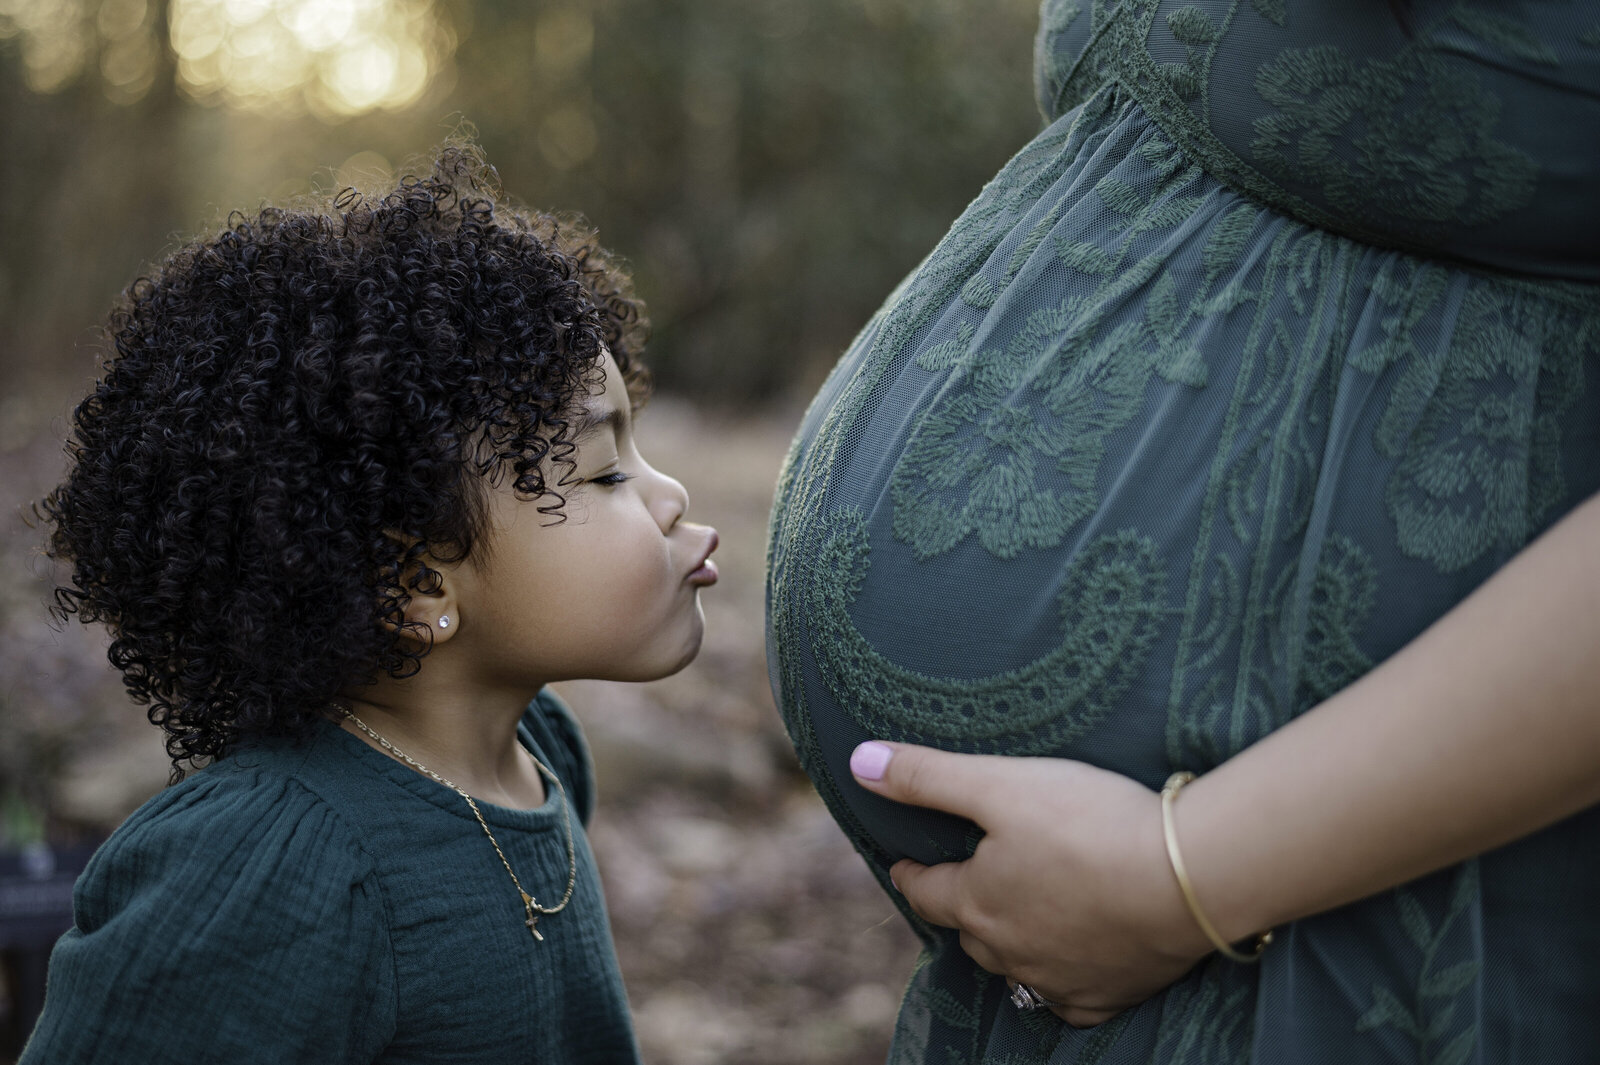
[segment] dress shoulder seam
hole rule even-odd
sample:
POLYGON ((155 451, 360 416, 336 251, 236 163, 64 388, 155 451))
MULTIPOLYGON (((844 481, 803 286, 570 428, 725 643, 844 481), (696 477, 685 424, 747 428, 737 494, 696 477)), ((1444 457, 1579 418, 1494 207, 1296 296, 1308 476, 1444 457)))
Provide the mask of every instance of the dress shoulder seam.
MULTIPOLYGON (((307 759, 303 758, 285 777, 286 782, 298 788, 319 804, 338 825, 347 839, 361 855, 367 866, 363 881, 375 885, 382 918, 383 935, 391 971, 392 988, 397 995, 401 979, 393 937, 395 919, 394 908, 376 857, 368 848, 361 834, 332 800, 300 775, 307 759)), ((397 1008, 397 999, 390 1002, 391 1008, 397 1008)))

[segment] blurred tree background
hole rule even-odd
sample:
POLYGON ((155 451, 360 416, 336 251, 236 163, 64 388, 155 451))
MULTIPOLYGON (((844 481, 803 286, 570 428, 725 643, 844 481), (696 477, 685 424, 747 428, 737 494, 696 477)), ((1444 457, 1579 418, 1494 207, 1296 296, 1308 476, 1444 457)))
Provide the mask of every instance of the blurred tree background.
MULTIPOLYGON (((0 562, 10 579, 0 582, 0 846, 99 837, 162 783, 159 737, 121 693, 98 632, 50 625, 46 604, 55 574, 22 512, 58 478, 67 414, 98 372, 100 322, 116 293, 180 239, 221 225, 228 212, 350 186, 374 192, 468 122, 513 196, 538 207, 583 214, 630 263, 654 324, 650 356, 660 396, 640 429, 652 460, 689 484, 696 516, 722 528, 724 582, 706 596, 709 638, 700 659, 681 675, 649 686, 574 685, 566 692, 589 728, 601 769, 602 810, 593 831, 646 1059, 660 1063, 881 1061, 915 943, 797 772, 767 691, 761 636, 763 530, 776 470, 803 405, 854 333, 1006 158, 1038 129, 1029 71, 1037 0, 42 0, 0 0, 0 209, 0 562)), ((0 994, 0 1062, 9 1023, 0 994)))
POLYGON ((0 0, 0 173, 11 192, 0 203, 5 245, 0 282, 0 372, 14 402, 3 414, 13 439, 40 405, 28 398, 77 393, 88 361, 77 357, 112 296, 175 236, 215 225, 225 208, 251 208, 320 186, 376 185, 467 119, 512 193, 540 207, 582 212, 632 264, 656 325, 653 359, 663 386, 724 403, 772 403, 814 384, 897 279, 920 258, 994 170, 1038 128, 1028 80, 1033 0, 380 0, 0 0))

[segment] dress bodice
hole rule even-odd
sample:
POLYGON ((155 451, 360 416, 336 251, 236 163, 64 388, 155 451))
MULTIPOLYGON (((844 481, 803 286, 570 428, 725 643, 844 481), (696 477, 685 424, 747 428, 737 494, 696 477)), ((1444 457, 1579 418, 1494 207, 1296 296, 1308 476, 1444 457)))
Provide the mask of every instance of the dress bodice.
POLYGON ((1285 0, 1046 1, 1036 47, 1035 79, 1039 106, 1053 120, 1114 78, 1125 84, 1189 155, 1235 189, 1306 222, 1371 243, 1530 276, 1600 282, 1600 216, 1592 202, 1600 176, 1600 5, 1564 0, 1524 0, 1515 4, 1445 0, 1363 0, 1340 3, 1285 0))

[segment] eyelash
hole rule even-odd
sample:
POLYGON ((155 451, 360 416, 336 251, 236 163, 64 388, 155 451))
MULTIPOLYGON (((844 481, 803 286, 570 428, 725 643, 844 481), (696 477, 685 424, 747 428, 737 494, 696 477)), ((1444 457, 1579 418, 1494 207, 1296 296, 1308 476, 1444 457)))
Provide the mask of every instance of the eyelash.
POLYGON ((614 486, 625 482, 631 479, 631 475, 621 471, 615 471, 592 479, 592 483, 599 484, 605 486, 614 486))

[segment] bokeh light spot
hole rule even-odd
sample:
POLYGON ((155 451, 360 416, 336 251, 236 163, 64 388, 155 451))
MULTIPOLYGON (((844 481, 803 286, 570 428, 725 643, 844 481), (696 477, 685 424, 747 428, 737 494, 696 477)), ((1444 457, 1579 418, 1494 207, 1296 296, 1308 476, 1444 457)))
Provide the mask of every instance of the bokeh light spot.
POLYGON ((279 20, 293 32, 303 47, 311 51, 320 52, 333 48, 352 34, 359 15, 372 5, 356 0, 303 0, 281 7, 278 12, 279 20))
POLYGON ((538 146, 547 163, 558 170, 569 170, 588 160, 598 147, 598 135, 591 108, 584 104, 568 104, 555 108, 540 125, 538 135, 538 146))
POLYGON ((153 83, 157 63, 156 44, 149 35, 134 34, 109 44, 102 50, 100 66, 108 98, 117 103, 130 104, 143 97, 153 83))
POLYGON ((0 38, 20 37, 25 84, 34 91, 45 93, 59 91, 74 81, 91 57, 89 38, 93 31, 86 25, 88 14, 83 0, 8 0, 0 9, 0 38))
POLYGON ((100 36, 107 41, 121 40, 134 34, 144 27, 149 12, 146 0, 104 0, 99 9, 96 20, 100 36))
POLYGON ((452 57, 455 41, 431 0, 171 0, 172 45, 179 58, 179 83, 196 99, 255 109, 308 107, 324 117, 339 118, 378 109, 396 110, 415 102, 452 57))
POLYGON ((363 40, 352 44, 336 53, 331 72, 325 76, 333 92, 350 112, 361 112, 380 106, 391 92, 398 67, 396 49, 388 40, 363 40))
POLYGON ((589 10, 577 8, 556 8, 540 14, 535 29, 535 61, 540 71, 557 79, 568 76, 588 62, 593 51, 594 27, 589 10))
POLYGON ((389 160, 382 154, 371 150, 363 150, 349 157, 333 171, 336 189, 353 188, 366 195, 372 195, 388 189, 395 180, 394 169, 389 160))

